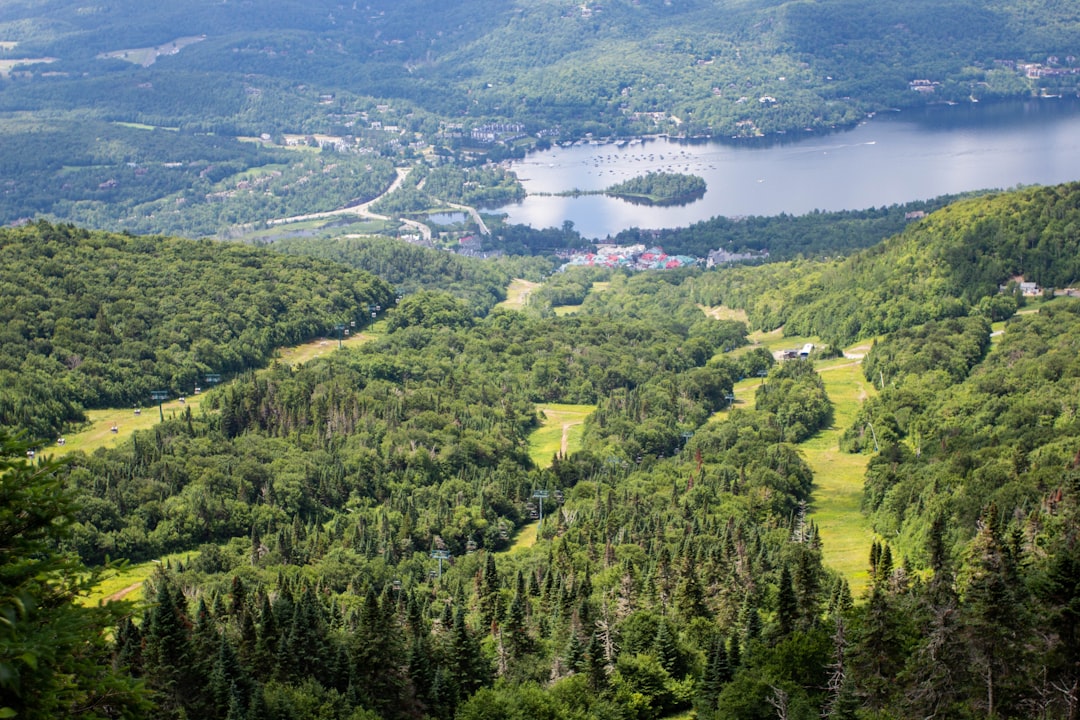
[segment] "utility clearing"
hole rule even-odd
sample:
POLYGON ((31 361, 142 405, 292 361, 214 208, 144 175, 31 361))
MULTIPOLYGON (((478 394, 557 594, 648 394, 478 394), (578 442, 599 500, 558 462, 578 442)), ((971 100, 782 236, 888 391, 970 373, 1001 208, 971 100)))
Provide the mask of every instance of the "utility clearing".
POLYGON ((835 412, 832 426, 806 441, 799 446, 815 477, 809 518, 817 525, 822 542, 824 563, 847 579, 854 597, 858 598, 868 585, 868 563, 869 551, 874 535, 869 523, 861 510, 864 476, 870 457, 866 455, 840 452, 839 437, 853 421, 862 402, 876 392, 874 387, 862 375, 859 361, 840 359, 823 363, 818 368, 835 412))
MULTIPOLYGON (((48 446, 43 450, 58 457, 78 450, 88 454, 99 448, 112 448, 129 438, 137 430, 148 430, 165 418, 176 419, 188 411, 196 413, 200 408, 204 395, 200 394, 167 400, 158 408, 148 399, 146 406, 138 408, 112 409, 95 409, 86 411, 88 422, 80 430, 64 435, 63 444, 57 443, 48 446)), ((385 321, 381 319, 362 333, 355 333, 341 339, 333 338, 321 338, 298 346, 282 348, 276 354, 276 361, 292 366, 298 365, 342 347, 355 346, 371 340, 382 332, 385 321)))

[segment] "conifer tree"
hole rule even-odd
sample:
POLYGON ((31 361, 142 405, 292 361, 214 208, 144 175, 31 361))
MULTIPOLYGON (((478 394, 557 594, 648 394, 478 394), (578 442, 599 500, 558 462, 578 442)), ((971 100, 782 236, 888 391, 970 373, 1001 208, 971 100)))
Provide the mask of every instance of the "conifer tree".
POLYGON ((500 620, 499 594, 500 584, 496 567, 494 553, 486 552, 485 566, 481 582, 479 596, 481 616, 486 628, 490 627, 500 620))
POLYGON ((653 645, 654 652, 658 661, 665 670, 674 677, 680 677, 682 668, 681 658, 676 639, 665 618, 661 618, 658 624, 657 633, 653 645))
POLYGON ((481 652, 479 642, 467 626, 463 608, 459 605, 455 615, 447 657, 447 681, 449 697, 453 698, 453 706, 471 696, 475 691, 489 682, 491 675, 491 668, 481 652))
POLYGON ((978 533, 971 543, 971 556, 964 571, 961 617, 972 668, 982 681, 981 710, 992 719, 1008 706, 1010 683, 1023 651, 1022 641, 1026 636, 1026 599, 1022 594, 1023 586, 1018 577, 1018 559, 1011 548, 1005 545, 996 507, 992 502, 983 513, 978 533))
POLYGON ((31 720, 94 718, 110 713, 129 716, 146 711, 146 696, 124 668, 137 666, 136 635, 130 626, 115 663, 110 662, 111 650, 102 629, 122 623, 131 605, 121 602, 102 607, 85 607, 76 603, 77 596, 90 592, 101 576, 91 572, 76 558, 57 549, 68 540, 76 507, 60 476, 61 464, 50 459, 27 459, 28 445, 0 428, 0 716, 31 720))
POLYGON ((778 586, 777 607, 777 618, 780 636, 785 637, 793 631, 798 611, 797 602, 792 584, 791 574, 786 563, 782 567, 778 586))
POLYGON ((154 579, 156 590, 155 601, 145 621, 143 663, 145 677, 149 686, 156 692, 159 705, 170 715, 178 712, 197 690, 199 678, 194 674, 195 662, 182 593, 172 589, 170 579, 164 572, 159 572, 154 579))
POLYGON ((209 675, 209 694, 212 700, 211 708, 220 716, 220 710, 227 708, 229 713, 242 718, 246 712, 249 692, 249 681, 240 664, 236 652, 223 634, 220 638, 217 654, 209 675), (234 709, 231 705, 235 703, 239 706, 234 709))
POLYGON ((675 599, 675 608, 679 617, 686 621, 699 617, 709 617, 704 595, 692 556, 688 553, 683 559, 680 570, 680 580, 676 590, 675 599))
POLYGON ((593 633, 585 653, 585 670, 588 686, 591 691, 598 694, 604 693, 608 686, 608 678, 603 646, 598 634, 593 633))
POLYGON ((709 647, 706 657, 705 671, 695 705, 701 715, 715 712, 718 698, 723 687, 731 678, 731 670, 726 649, 724 636, 718 632, 709 647))

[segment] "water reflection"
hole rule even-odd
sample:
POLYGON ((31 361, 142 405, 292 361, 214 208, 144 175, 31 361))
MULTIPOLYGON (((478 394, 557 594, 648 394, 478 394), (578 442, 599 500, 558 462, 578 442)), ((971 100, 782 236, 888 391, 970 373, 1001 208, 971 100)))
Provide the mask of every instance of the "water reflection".
POLYGON ((680 141, 658 138, 632 144, 581 145, 536 153, 513 165, 530 195, 520 203, 501 208, 511 222, 540 227, 559 226, 569 219, 585 237, 604 238, 631 227, 650 228, 683 226, 718 215, 739 216, 867 208, 986 188, 1006 188, 1024 184, 1051 184, 1080 179, 1080 103, 1064 99, 932 108, 916 112, 884 113, 850 131, 822 136, 783 135, 768 142, 738 143, 680 141), (708 187, 700 201, 678 206, 638 205, 602 195, 558 196, 571 190, 596 191, 650 171, 693 174, 705 178, 708 187))

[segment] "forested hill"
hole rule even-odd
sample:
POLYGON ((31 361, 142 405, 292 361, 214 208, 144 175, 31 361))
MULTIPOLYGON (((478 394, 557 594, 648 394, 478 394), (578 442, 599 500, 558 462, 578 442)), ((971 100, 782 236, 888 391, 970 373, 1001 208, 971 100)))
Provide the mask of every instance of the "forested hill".
POLYGON ((956 202, 907 228, 902 234, 838 262, 781 264, 757 270, 737 270, 714 276, 701 285, 701 300, 713 304, 721 302, 747 308, 752 322, 768 329, 782 326, 791 335, 819 335, 838 345, 938 319, 961 316, 976 310, 997 319, 1007 317, 1016 309, 1015 284, 1005 296, 998 289, 1018 276, 1047 288, 1067 287, 1080 279, 1080 184, 1074 183, 1053 187, 1037 188, 956 202))
POLYGON ((53 437, 65 424, 81 419, 83 408, 149 404, 151 390, 164 389, 179 395, 188 394, 210 374, 232 374, 266 364, 275 349, 329 332, 336 323, 367 319, 369 303, 390 307, 395 297, 389 284, 367 273, 336 264, 233 244, 111 234, 40 223, 0 231, 0 426, 27 430, 34 439, 53 437))
MULTIPOLYGON (((429 0, 399 0, 256 3, 179 0, 166 4, 124 0, 96 5, 60 0, 0 3, 0 131, 4 138, 4 161, 0 166, 0 224, 43 216, 97 228, 203 236, 251 231, 258 223, 366 202, 387 190, 395 166, 451 164, 452 173, 473 164, 523 155, 531 148, 586 138, 655 134, 743 139, 851 126, 872 111, 947 102, 1076 94, 1080 88, 1079 33, 1071 1, 931 0, 885 4, 871 0, 788 1, 622 0, 600 3, 473 0, 440 5, 429 0)), ((471 204, 521 193, 509 182, 494 189, 470 185, 451 189, 471 204)), ((410 193, 409 201, 429 202, 425 194, 410 193)))
POLYGON ((819 0, 815 2, 707 2, 703 0, 616 0, 602 4, 469 1, 445 6, 423 0, 353 4, 326 1, 275 3, 273 7, 192 0, 161 5, 127 0, 87 9, 77 3, 7 4, 0 11, 0 36, 15 46, 10 58, 55 58, 52 78, 8 87, 8 108, 40 104, 55 109, 109 95, 106 115, 158 125, 169 116, 182 122, 222 123, 258 131, 300 131, 298 112, 306 84, 320 91, 411 103, 446 118, 483 118, 611 131, 642 127, 640 119, 651 112, 678 118, 678 132, 732 135, 850 123, 868 109, 924 102, 927 96, 908 89, 912 79, 932 80, 935 100, 1031 94, 1024 76, 994 60, 1043 62, 1076 54, 1077 21, 1069 2, 1003 2, 999 0, 920 1, 885 6, 868 0, 819 0))
MULTIPOLYGON (((546 304, 477 317, 466 301, 432 289, 416 292, 393 306, 379 338, 300 364, 241 374, 205 394, 198 413, 188 412, 92 454, 72 452, 62 465, 35 458, 0 428, 0 691, 0 716, 96 718, 123 707, 130 718, 234 720, 468 720, 518 718, 642 720, 693 710, 701 720, 948 718, 1075 718, 1080 680, 1080 472, 1077 459, 1080 302, 1059 297, 1010 322, 992 345, 988 317, 1011 308, 955 290, 949 263, 904 264, 915 248, 942 257, 964 244, 971 217, 1008 230, 984 248, 991 265, 1024 246, 1005 271, 1026 270, 1056 209, 1069 218, 1077 188, 1068 186, 966 202, 851 262, 851 285, 820 280, 840 267, 803 262, 715 272, 681 271, 560 279, 564 291, 580 280, 585 297, 576 315, 557 316, 546 304), (842 439, 849 451, 871 453, 865 504, 882 538, 867 546, 868 590, 860 599, 825 564, 812 510, 816 480, 797 445, 837 420, 816 359, 776 362, 765 347, 749 348, 746 325, 701 311, 702 296, 741 281, 745 293, 801 283, 808 304, 834 300, 875 280, 908 293, 927 284, 936 283, 917 298, 951 297, 968 316, 926 323, 903 312, 866 358, 866 374, 883 386, 842 439), (157 559, 172 553, 147 582, 144 607, 79 608, 85 568, 110 558, 157 559), (575 446, 540 468, 528 451, 547 402, 593 406, 575 446), (731 406, 738 378, 752 378, 754 394, 731 406)), ((25 366, 4 367, 5 399, 96 381, 79 369, 121 357, 129 386, 161 382, 212 317, 234 344, 204 347, 247 364, 279 321, 298 337, 369 298, 390 297, 390 288, 365 273, 254 248, 103 234, 43 224, 3 232, 5 338, 25 366), (60 327, 103 358, 62 354, 60 327), (17 384, 24 372, 40 385, 17 384)), ((493 276, 461 274, 482 293, 493 276)), ((889 302, 868 305, 887 317, 889 302)))

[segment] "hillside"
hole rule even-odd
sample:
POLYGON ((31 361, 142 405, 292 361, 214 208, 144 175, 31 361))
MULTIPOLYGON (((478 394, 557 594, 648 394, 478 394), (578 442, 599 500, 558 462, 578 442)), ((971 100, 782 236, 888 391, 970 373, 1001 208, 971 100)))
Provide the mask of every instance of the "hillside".
MULTIPOLYGON (((44 214, 93 227, 202 236, 282 217, 366 202, 386 189, 393 177, 389 161, 406 166, 420 159, 469 165, 481 158, 499 160, 541 144, 584 138, 652 134, 754 138, 792 131, 826 131, 854 124, 871 111, 944 102, 1077 93, 1077 18, 1066 0, 910 2, 884 8, 868 0, 832 0, 775 2, 619 0, 605 4, 474 0, 444 6, 420 0, 350 4, 331 0, 275 3, 270 9, 251 3, 186 0, 165 5, 124 0, 94 7, 62 0, 46 3, 6 3, 0 6, 0 127, 5 137, 5 161, 0 171, 0 222, 44 214)), ((521 190, 502 188, 500 198, 521 190)))
MULTIPOLYGON (((1076 186, 965 200, 844 264, 799 262, 715 272, 563 274, 520 310, 475 311, 495 275, 458 266, 459 295, 424 286, 385 312, 385 335, 296 365, 239 373, 201 397, 201 405, 107 449, 69 453, 63 465, 25 458, 25 448, 3 431, 0 599, 16 631, 0 635, 2 707, 74 717, 95 717, 94 689, 111 688, 110 707, 130 707, 127 717, 370 720, 377 718, 647 718, 692 711, 702 719, 809 718, 1022 717, 1036 701, 1045 717, 1064 720, 1076 712, 1078 573, 1077 388, 1080 303, 1060 297, 1012 320, 992 345, 989 322, 1018 298, 952 285, 956 277, 987 277, 1002 257, 1035 273, 1042 252, 1068 245, 1034 241, 1070 213, 1076 186), (932 322, 901 312, 865 358, 865 378, 884 387, 859 410, 841 445, 870 455, 864 505, 879 536, 867 549, 867 591, 858 598, 822 557, 822 536, 808 512, 821 489, 800 445, 835 438, 841 418, 813 357, 777 362, 765 346, 751 347, 746 323, 702 312, 703 299, 739 279, 748 296, 773 281, 772 303, 794 286, 804 289, 804 304, 844 308, 846 294, 873 281, 918 299, 950 298, 955 316, 932 322), (147 561, 176 554, 148 580, 145 608, 75 609, 72 578, 113 556, 147 561), (528 453, 539 406, 592 405, 575 448, 540 468, 528 453), (506 551, 543 494, 545 514, 533 544, 506 551), (58 615, 76 652, 51 656, 34 640, 55 632, 58 615), (953 250, 984 236, 969 229, 972 217, 1004 230, 967 257, 953 250), (550 304, 580 294, 575 314, 557 315, 550 304), (911 272, 916 248, 931 257, 911 272), (35 521, 27 537, 15 520, 35 521)), ((395 294, 381 280, 342 265, 247 247, 98 233, 40 224, 2 234, 14 268, 34 266, 5 288, 11 308, 36 310, 37 324, 51 329, 91 317, 47 289, 88 282, 112 329, 125 287, 163 287, 145 319, 170 323, 144 340, 158 364, 200 331, 203 313, 176 312, 202 294, 228 312, 275 297, 290 298, 257 329, 268 342, 282 327, 325 329, 327 301, 363 314, 369 292, 395 294), (108 263, 72 263, 77 253, 106 255, 108 263), (207 246, 218 252, 218 264, 201 264, 207 246)), ((49 362, 60 335, 42 331, 17 344, 27 366, 49 362)), ((378 248, 342 254, 398 272, 424 259, 378 248)), ((90 336, 88 349, 112 346, 90 336)))
POLYGON ((210 375, 228 377, 266 364, 276 348, 329 333, 335 324, 371 320, 367 305, 389 307, 394 298, 390 285, 369 274, 320 261, 255 250, 245 246, 164 238, 115 235, 41 223, 0 231, 0 320, 3 324, 0 366, 0 427, 25 429, 34 441, 57 436, 66 424, 81 421, 83 408, 144 406, 151 403, 151 390, 166 390, 172 398, 192 393, 210 375))
POLYGON ((966 315, 974 308, 996 320, 1009 317, 1024 300, 1015 278, 1020 277, 1043 288, 1065 288, 1080 279, 1080 241, 1075 231, 1080 217, 1080 184, 1072 183, 1054 187, 1028 189, 956 202, 875 246, 839 261, 777 264, 761 269, 741 269, 711 276, 697 286, 701 303, 708 305, 727 305, 746 309, 752 326, 768 330, 783 326, 788 335, 818 335, 837 346, 930 321, 966 315), (1010 287, 1007 293, 998 292, 1002 286, 1010 287))

